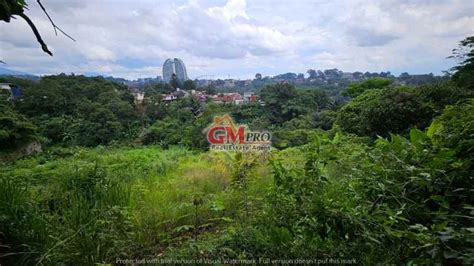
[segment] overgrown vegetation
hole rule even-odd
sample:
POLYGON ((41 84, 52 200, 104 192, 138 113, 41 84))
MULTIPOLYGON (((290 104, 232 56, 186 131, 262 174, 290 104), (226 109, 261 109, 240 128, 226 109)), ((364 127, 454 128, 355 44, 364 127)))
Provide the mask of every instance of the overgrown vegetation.
POLYGON ((28 120, 23 116, 14 111, 8 104, 4 104, 0 103, 0 147, 2 147, 2 150, 0 150, 0 154, 9 152, 31 141, 37 140, 41 139, 37 133, 37 128, 28 120))
POLYGON ((407 134, 409 129, 412 127, 423 129, 427 127, 434 116, 439 115, 444 106, 455 103, 467 97, 468 91, 457 87, 448 82, 444 82, 428 86, 412 87, 402 87, 379 89, 371 89, 364 92, 352 101, 341 108, 338 113, 336 123, 343 131, 363 136, 389 136, 390 133, 398 133, 407 134))
POLYGON ((323 91, 312 89, 298 89, 288 84, 273 84, 262 90, 260 96, 264 104, 234 105, 202 104, 191 96, 169 103, 160 98, 168 86, 147 90, 143 103, 136 105, 126 87, 102 79, 63 75, 44 77, 37 83, 14 79, 1 80, 22 85, 23 97, 13 102, 4 101, 0 106, 0 146, 5 154, 31 140, 41 141, 45 152, 13 161, 5 161, 0 164, 0 263, 27 265, 117 263, 117 259, 207 259, 223 261, 229 259, 254 260, 256 264, 261 259, 346 259, 361 264, 474 264, 473 192, 474 102, 472 98, 472 84, 465 79, 473 72, 468 66, 472 59, 472 48, 451 80, 414 87, 398 86, 387 80, 369 80, 349 86, 348 95, 355 97, 343 106, 323 91), (266 153, 218 153, 206 151, 208 145, 203 132, 214 116, 230 113, 237 122, 258 130, 271 130, 275 149, 266 153))
MULTIPOLYGON (((39 129, 40 134, 46 138, 46 143, 53 144, 91 146, 96 146, 100 144, 107 144, 114 140, 129 139, 137 135, 139 123, 134 107, 134 99, 125 86, 106 81, 101 78, 87 78, 83 76, 79 76, 60 74, 62 75, 43 77, 39 83, 24 81, 21 87, 23 96, 15 104, 15 110, 30 119, 39 129)), ((4 79, 0 81, 14 82, 18 79, 4 79)))
MULTIPOLYGON (((112 262, 119 257, 147 256, 156 255, 165 248, 196 234, 218 230, 239 217, 241 192, 234 192, 232 173, 239 170, 233 164, 233 159, 223 154, 196 154, 181 148, 162 150, 154 148, 128 149, 107 149, 99 147, 95 149, 57 149, 33 158, 19 161, 10 166, 3 166, 1 174, 0 226, 3 260, 25 264, 41 263, 46 264, 68 263, 89 265, 98 262, 112 262), (201 200, 196 214, 194 202, 197 196, 201 200)), ((267 177, 258 177, 259 187, 246 190, 247 196, 253 198, 264 192, 266 184, 271 181, 267 177)))

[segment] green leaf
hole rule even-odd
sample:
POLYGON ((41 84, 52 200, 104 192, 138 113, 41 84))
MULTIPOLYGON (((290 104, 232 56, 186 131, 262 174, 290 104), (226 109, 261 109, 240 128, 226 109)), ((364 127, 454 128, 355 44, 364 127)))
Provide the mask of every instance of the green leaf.
POLYGON ((410 132, 410 141, 413 143, 417 143, 424 142, 428 140, 429 140, 428 136, 423 132, 417 129, 411 129, 410 132))

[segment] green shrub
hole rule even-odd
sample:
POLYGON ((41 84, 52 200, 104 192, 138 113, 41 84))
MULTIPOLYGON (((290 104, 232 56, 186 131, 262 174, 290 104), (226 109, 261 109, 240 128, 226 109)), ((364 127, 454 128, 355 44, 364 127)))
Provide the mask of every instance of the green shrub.
MULTIPOLYGON (((447 264, 456 263, 472 264, 473 253, 470 247, 474 239, 471 224, 473 216, 472 195, 472 159, 464 153, 457 152, 458 145, 472 141, 472 123, 460 124, 458 116, 451 116, 455 108, 460 108, 466 112, 470 112, 470 105, 449 108, 437 121, 442 121, 450 130, 445 136, 456 136, 454 145, 433 133, 433 139, 423 132, 416 129, 410 130, 410 139, 391 134, 390 139, 378 139, 375 145, 369 146, 357 139, 338 134, 332 139, 322 135, 309 144, 295 149, 304 155, 304 159, 289 165, 289 155, 276 156, 272 161, 274 184, 267 196, 265 207, 252 225, 238 230, 227 243, 236 254, 245 254, 245 257, 298 258, 353 258, 362 264, 387 263, 447 264)), ((470 122, 470 116, 462 117, 470 122)))
POLYGON ((368 136, 374 138, 377 136, 388 137, 390 133, 397 134, 407 134, 411 128, 425 129, 431 122, 432 118, 440 114, 443 109, 446 105, 453 104, 463 99, 468 96, 468 92, 464 89, 456 87, 450 82, 441 82, 433 84, 414 88, 408 87, 400 87, 381 89, 375 89, 367 90, 337 111, 336 125, 345 132, 356 134, 360 136, 368 136))
POLYGON ((30 121, 22 115, 16 112, 7 104, 0 103, 0 156, 3 152, 7 152, 15 149, 34 140, 40 140, 41 138, 37 132, 37 127, 30 121))

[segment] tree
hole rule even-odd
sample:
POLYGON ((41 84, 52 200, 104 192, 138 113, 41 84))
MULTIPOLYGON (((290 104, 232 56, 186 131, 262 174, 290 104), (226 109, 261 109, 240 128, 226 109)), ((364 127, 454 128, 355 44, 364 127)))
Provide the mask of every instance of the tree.
POLYGON ((297 79, 298 75, 294 73, 288 72, 288 73, 277 75, 273 77, 273 79, 286 80, 293 80, 297 79))
MULTIPOLYGON (((16 110, 30 119, 39 129, 40 134, 46 137, 53 144, 72 144, 90 146, 108 143, 125 137, 129 138, 135 134, 140 123, 137 114, 134 109, 134 98, 125 86, 100 78, 89 78, 82 76, 68 76, 63 74, 43 77, 38 83, 22 83, 22 99, 15 104, 16 110)), ((6 82, 16 83, 16 78, 6 82)))
POLYGON ((188 137, 182 133, 189 131, 189 127, 193 125, 195 118, 193 111, 191 99, 183 98, 166 106, 165 115, 161 120, 157 120, 150 128, 148 128, 142 140, 146 144, 158 144, 164 147, 168 147, 170 145, 185 144, 189 144, 188 137))
POLYGON ((464 99, 472 96, 469 96, 470 92, 465 88, 459 87, 451 81, 444 81, 431 84, 417 87, 417 91, 422 99, 422 101, 431 105, 436 115, 441 114, 445 106, 454 104, 460 100, 464 99))
POLYGON ((315 113, 313 118, 315 122, 313 122, 315 127, 318 127, 324 130, 328 130, 332 128, 333 125, 336 118, 337 114, 335 111, 331 110, 323 110, 320 112, 315 113))
POLYGON ((319 111, 327 108, 331 105, 331 101, 328 95, 325 91, 318 89, 308 89, 304 90, 298 91, 298 97, 299 105, 308 109, 307 112, 319 111))
POLYGON ((37 127, 33 123, 23 116, 19 114, 7 103, 0 103, 0 151, 7 151, 18 148, 32 140, 38 140, 39 136, 37 133, 37 127))
POLYGON ((453 50, 453 55, 449 58, 454 58, 460 61, 460 64, 452 69, 452 70, 456 71, 452 77, 453 81, 459 86, 470 89, 470 90, 474 90, 474 36, 470 36, 461 41, 458 48, 453 50))
POLYGON ((372 78, 367 80, 359 82, 351 83, 348 87, 347 92, 344 93, 344 95, 352 97, 356 97, 364 92, 364 91, 372 89, 382 89, 386 88, 392 84, 394 80, 383 78, 372 78))
POLYGON ((170 84, 175 90, 180 87, 180 82, 177 77, 176 74, 173 73, 170 81, 170 84))
POLYGON ((316 79, 317 77, 317 72, 315 70, 311 69, 307 70, 307 72, 309 75, 308 79, 316 79))
POLYGON ((183 89, 188 90, 196 90, 196 85, 194 81, 192 80, 186 80, 183 85, 183 89))
POLYGON ((262 74, 258 73, 255 75, 255 79, 257 80, 261 80, 262 78, 262 74))
POLYGON ((217 91, 214 85, 210 84, 211 85, 206 86, 204 89, 205 92, 210 95, 214 95, 218 92, 217 91))
POLYGON ((454 104, 468 96, 468 92, 464 89, 456 87, 452 82, 439 82, 430 85, 426 85, 418 87, 399 87, 383 89, 370 89, 365 91, 350 102, 338 110, 336 124, 345 131, 362 136, 387 136, 391 133, 406 133, 410 127, 424 128, 430 123, 432 118, 440 114, 446 105, 454 104))
POLYGON ((281 123, 289 120, 297 116, 302 113, 301 107, 296 104, 298 93, 295 87, 289 84, 282 84, 269 85, 262 89, 260 95, 262 99, 265 103, 265 108, 269 111, 268 115, 270 119, 273 123, 281 123))
POLYGON ((387 136, 391 133, 405 133, 411 127, 425 128, 431 120, 434 111, 427 103, 422 101, 422 99, 413 88, 407 88, 401 87, 394 89, 372 89, 364 92, 339 110, 337 115, 336 124, 344 131, 362 136, 368 136, 372 137, 381 136, 387 136))

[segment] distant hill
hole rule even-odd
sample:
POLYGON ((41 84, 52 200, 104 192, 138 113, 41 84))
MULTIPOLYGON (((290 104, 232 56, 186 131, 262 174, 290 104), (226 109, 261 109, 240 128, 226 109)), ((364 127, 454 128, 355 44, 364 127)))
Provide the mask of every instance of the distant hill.
POLYGON ((0 67, 0 75, 10 75, 14 76, 21 75, 32 75, 25 72, 23 72, 12 70, 5 68, 0 67))
POLYGON ((6 68, 0 67, 0 76, 12 76, 35 80, 39 79, 41 77, 28 73, 19 71, 11 70, 6 68))
POLYGON ((99 72, 95 72, 89 71, 91 72, 84 72, 83 75, 87 77, 99 77, 103 76, 103 74, 99 72))

